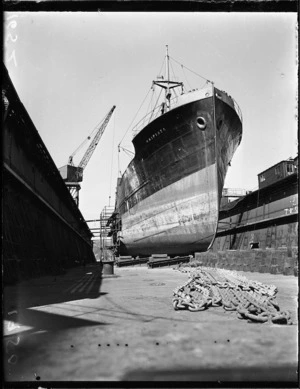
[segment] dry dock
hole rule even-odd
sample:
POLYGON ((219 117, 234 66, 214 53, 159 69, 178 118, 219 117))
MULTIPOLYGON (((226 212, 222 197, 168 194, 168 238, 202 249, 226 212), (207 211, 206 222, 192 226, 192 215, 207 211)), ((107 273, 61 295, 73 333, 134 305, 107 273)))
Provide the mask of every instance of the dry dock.
POLYGON ((69 269, 66 274, 23 281, 13 286, 6 286, 4 290, 4 361, 5 381, 72 381, 109 381, 113 380, 166 381, 272 381, 297 382, 298 348, 298 318, 297 313, 298 277, 245 272, 239 272, 250 279, 278 286, 277 300, 282 310, 290 310, 294 325, 253 324, 237 319, 235 312, 226 312, 220 307, 201 312, 175 311, 172 305, 172 293, 174 288, 187 280, 187 275, 171 268, 148 269, 145 265, 114 269, 115 276, 101 276, 101 267, 96 264, 69 269))

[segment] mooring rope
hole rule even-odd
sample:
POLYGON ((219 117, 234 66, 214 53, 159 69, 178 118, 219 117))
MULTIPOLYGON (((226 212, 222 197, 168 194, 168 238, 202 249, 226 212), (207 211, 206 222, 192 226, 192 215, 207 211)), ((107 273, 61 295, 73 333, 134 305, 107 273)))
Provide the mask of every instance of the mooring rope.
POLYGON ((189 280, 174 290, 173 304, 174 310, 185 309, 192 311, 203 311, 211 307, 223 306, 224 310, 229 311, 236 311, 238 319, 246 319, 250 322, 281 324, 292 324, 290 312, 281 311, 276 300, 277 288, 273 285, 266 285, 259 282, 250 280, 234 271, 206 267, 196 268, 188 266, 183 266, 178 269, 189 274, 189 280))

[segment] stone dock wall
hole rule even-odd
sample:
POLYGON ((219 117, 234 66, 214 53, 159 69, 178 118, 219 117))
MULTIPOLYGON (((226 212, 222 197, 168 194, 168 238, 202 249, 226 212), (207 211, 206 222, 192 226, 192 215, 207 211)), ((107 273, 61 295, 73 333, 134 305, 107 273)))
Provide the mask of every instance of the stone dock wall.
POLYGON ((192 260, 198 262, 203 266, 220 268, 239 271, 255 272, 276 274, 293 275, 298 276, 298 248, 290 251, 286 250, 277 250, 273 249, 265 250, 260 249, 244 250, 231 250, 215 252, 210 251, 201 253, 195 253, 195 258, 192 260))

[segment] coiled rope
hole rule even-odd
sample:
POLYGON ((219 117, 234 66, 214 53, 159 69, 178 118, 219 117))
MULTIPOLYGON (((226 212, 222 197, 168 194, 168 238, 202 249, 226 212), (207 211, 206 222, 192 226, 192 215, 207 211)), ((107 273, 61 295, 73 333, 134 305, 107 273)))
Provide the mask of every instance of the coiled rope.
POLYGON ((281 324, 292 324, 290 312, 281 311, 276 300, 277 288, 273 285, 266 285, 259 282, 250 280, 234 271, 206 267, 196 268, 185 266, 178 269, 183 272, 189 273, 189 280, 174 290, 173 304, 174 310, 187 309, 192 312, 199 311, 203 311, 211 307, 216 307, 223 306, 224 310, 229 311, 236 311, 238 319, 246 319, 250 322, 281 324))

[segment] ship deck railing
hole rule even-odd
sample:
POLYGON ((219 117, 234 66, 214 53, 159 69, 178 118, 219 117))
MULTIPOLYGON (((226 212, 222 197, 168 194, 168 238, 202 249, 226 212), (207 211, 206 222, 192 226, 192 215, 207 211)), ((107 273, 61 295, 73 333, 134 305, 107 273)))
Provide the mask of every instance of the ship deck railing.
MULTIPOLYGON (((158 116, 162 114, 161 112, 162 106, 161 104, 157 104, 153 109, 140 119, 137 123, 132 129, 132 136, 134 137, 147 125, 152 121, 156 119, 158 116)), ((230 96, 233 102, 235 110, 240 118, 241 122, 243 122, 242 112, 238 104, 234 98, 230 96)), ((176 105, 177 101, 178 101, 179 95, 175 95, 170 101, 170 109, 172 109, 172 106, 176 105)))
MULTIPOLYGON (((139 121, 132 129, 132 136, 135 137, 143 128, 162 114, 161 111, 162 106, 160 104, 153 109, 143 117, 139 120, 139 121)), ((233 101, 235 109, 241 121, 243 123, 243 119, 241 110, 239 106, 235 100, 231 97, 233 101)), ((175 105, 177 103, 179 96, 175 96, 170 102, 171 102, 171 107, 175 105)))
POLYGON ((232 101, 233 99, 235 109, 241 121, 242 123, 243 121, 242 112, 239 106, 235 100, 235 99, 231 97, 232 101))
POLYGON ((244 196, 250 193, 251 191, 245 189, 235 188, 223 188, 222 195, 224 197, 237 197, 244 196))
MULTIPOLYGON (((140 120, 132 129, 132 134, 134 138, 146 125, 147 125, 161 115, 161 111, 162 107, 160 103, 159 105, 155 107, 143 117, 140 120)), ((171 106, 176 104, 178 100, 179 96, 175 96, 170 100, 171 106)))

